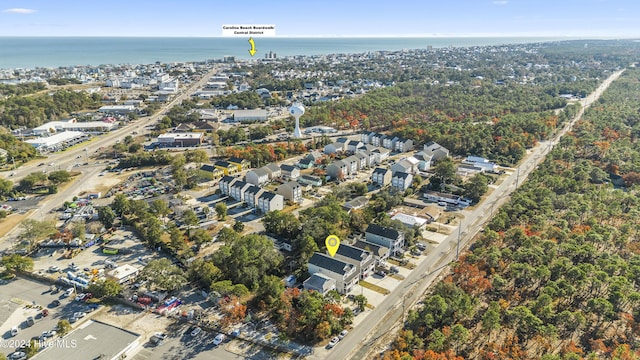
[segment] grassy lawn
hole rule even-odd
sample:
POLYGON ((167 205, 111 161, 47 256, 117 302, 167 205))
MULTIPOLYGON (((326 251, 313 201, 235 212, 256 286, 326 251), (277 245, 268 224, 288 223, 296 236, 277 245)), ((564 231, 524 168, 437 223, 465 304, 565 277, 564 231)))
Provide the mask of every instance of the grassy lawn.
POLYGON ((391 292, 387 289, 365 281, 360 281, 359 284, 365 288, 366 288, 384 295, 386 295, 390 293, 391 292))

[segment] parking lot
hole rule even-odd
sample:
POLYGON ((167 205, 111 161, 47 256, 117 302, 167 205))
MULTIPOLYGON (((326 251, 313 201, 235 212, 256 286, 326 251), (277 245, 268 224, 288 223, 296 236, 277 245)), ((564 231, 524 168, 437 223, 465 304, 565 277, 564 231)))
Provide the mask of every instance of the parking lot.
POLYGON ((75 312, 86 312, 87 316, 72 325, 76 326, 91 316, 87 303, 79 301, 74 301, 75 296, 63 297, 63 291, 52 293, 49 285, 31 280, 18 278, 0 286, 0 318, 5 320, 0 326, 0 333, 5 341, 3 343, 11 346, 0 348, 0 352, 8 355, 14 351, 17 346, 28 343, 33 338, 38 338, 44 332, 56 329, 59 320, 72 318, 75 312), (20 332, 13 338, 10 332, 12 327, 17 327, 20 332), (35 321, 31 327, 27 323, 27 319, 31 315, 35 321), (60 301, 60 306, 55 306, 51 303, 55 300, 60 301), (42 309, 48 310, 48 316, 42 316, 42 309))

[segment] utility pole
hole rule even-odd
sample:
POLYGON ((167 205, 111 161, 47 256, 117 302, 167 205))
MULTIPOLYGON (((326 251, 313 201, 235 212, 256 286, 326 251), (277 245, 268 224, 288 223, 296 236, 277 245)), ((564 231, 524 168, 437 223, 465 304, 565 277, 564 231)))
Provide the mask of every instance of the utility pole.
POLYGON ((519 178, 520 166, 517 167, 516 182, 515 187, 517 190, 519 183, 519 178))
POLYGON ((456 261, 458 260, 459 254, 460 245, 461 235, 461 230, 462 220, 460 220, 459 224, 457 244, 456 251, 456 261))

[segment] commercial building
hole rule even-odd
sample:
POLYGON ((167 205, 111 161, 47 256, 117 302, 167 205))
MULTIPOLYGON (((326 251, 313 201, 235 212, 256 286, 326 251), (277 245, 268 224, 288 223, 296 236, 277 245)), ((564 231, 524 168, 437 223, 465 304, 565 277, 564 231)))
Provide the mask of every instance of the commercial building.
POLYGON ((136 107, 132 105, 106 105, 106 106, 99 107, 98 112, 104 113, 125 114, 131 113, 136 111, 136 107))
POLYGON ((65 131, 46 137, 41 137, 24 141, 29 144, 30 144, 36 148, 38 152, 43 153, 58 151, 82 142, 88 140, 89 136, 83 132, 73 131, 65 131))
POLYGON ((243 122, 258 121, 262 122, 267 121, 268 117, 266 109, 254 109, 252 110, 236 110, 234 113, 234 121, 239 122, 243 122))
POLYGON ((161 147, 190 147, 197 146, 201 145, 204 140, 204 134, 197 132, 185 132, 183 133, 168 133, 159 135, 157 139, 161 147))
POLYGON ((80 131, 86 133, 92 133, 96 134, 110 132, 116 125, 111 122, 94 121, 88 122, 79 122, 74 118, 60 121, 51 121, 32 129, 31 134, 38 136, 43 136, 66 131, 80 131))

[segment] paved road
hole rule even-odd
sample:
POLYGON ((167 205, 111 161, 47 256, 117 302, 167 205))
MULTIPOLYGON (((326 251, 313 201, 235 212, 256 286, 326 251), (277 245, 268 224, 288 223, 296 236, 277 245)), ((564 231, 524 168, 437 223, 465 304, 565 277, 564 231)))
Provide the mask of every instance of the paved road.
POLYGON ((466 217, 460 221, 459 231, 451 234, 427 256, 427 259, 414 269, 401 286, 386 297, 384 301, 372 311, 364 322, 354 329, 332 350, 317 350, 312 359, 366 359, 386 348, 401 325, 404 315, 423 295, 431 284, 450 262, 455 260, 458 246, 458 238, 460 249, 466 247, 483 226, 493 216, 493 210, 498 208, 507 201, 511 192, 516 189, 516 184, 521 184, 557 142, 573 125, 582 115, 585 109, 598 99, 602 92, 624 71, 620 71, 613 74, 607 79, 591 94, 581 101, 582 108, 574 119, 566 124, 552 140, 542 142, 531 151, 518 167, 474 209, 469 211, 466 217))

